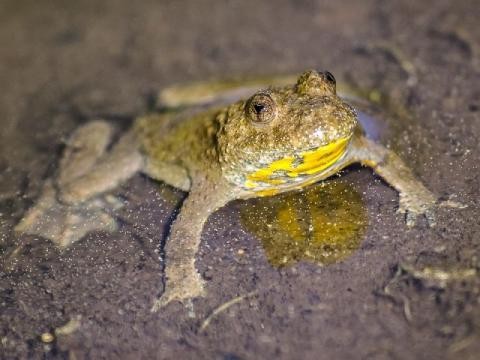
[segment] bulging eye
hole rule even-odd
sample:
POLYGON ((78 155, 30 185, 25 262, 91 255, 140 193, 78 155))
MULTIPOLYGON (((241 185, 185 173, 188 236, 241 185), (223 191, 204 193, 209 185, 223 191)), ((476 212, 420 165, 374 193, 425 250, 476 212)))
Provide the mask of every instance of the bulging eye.
POLYGON ((334 85, 336 85, 336 80, 332 73, 328 72, 330 71, 325 71, 324 74, 325 79, 331 84, 334 85))
POLYGON ((276 107, 274 101, 269 94, 265 93, 257 93, 249 99, 246 105, 246 113, 251 121, 255 124, 266 124, 270 122, 275 118, 276 114, 276 107))

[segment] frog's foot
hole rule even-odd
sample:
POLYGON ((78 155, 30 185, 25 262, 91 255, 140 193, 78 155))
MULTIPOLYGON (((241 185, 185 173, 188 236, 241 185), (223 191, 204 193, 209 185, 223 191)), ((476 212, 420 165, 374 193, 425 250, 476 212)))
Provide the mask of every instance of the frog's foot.
POLYGON ((24 234, 37 235, 48 239, 55 243, 59 248, 65 248, 74 242, 80 239, 88 233, 96 230, 112 232, 116 230, 117 224, 114 218, 109 214, 108 210, 119 206, 102 199, 95 199, 75 206, 63 204, 57 200, 56 192, 50 180, 45 185, 42 195, 35 204, 27 213, 16 226, 13 230, 19 235, 24 234))
POLYGON ((437 198, 419 181, 415 177, 410 169, 397 154, 381 145, 361 135, 359 135, 352 140, 350 152, 348 156, 342 161, 346 164, 357 162, 370 167, 390 185, 399 192, 399 213, 405 214, 407 227, 411 227, 415 225, 417 217, 421 216, 425 216, 430 226, 435 226, 435 211, 438 206, 460 208, 464 206, 451 200, 443 202, 438 202, 437 198))
POLYGON ((204 287, 204 281, 193 267, 190 269, 172 269, 172 276, 167 279, 165 290, 161 297, 155 301, 151 309, 152 312, 156 312, 170 303, 174 301, 178 301, 185 305, 187 301, 197 297, 204 297, 206 293, 204 287))
POLYGON ((432 227, 436 225, 435 215, 436 199, 433 194, 427 191, 420 193, 399 193, 399 205, 398 212, 405 215, 406 223, 407 227, 413 227, 415 224, 418 217, 423 215, 427 220, 428 224, 432 227))
POLYGON ((111 141, 114 131, 113 127, 105 121, 97 120, 88 123, 77 129, 66 142, 66 146, 61 158, 56 176, 46 182, 41 195, 37 202, 27 213, 14 229, 16 233, 24 233, 34 235, 38 235, 51 240, 61 248, 65 248, 90 232, 98 230, 112 232, 116 230, 117 224, 111 213, 122 204, 113 197, 105 193, 133 175, 141 165, 141 157, 134 144, 134 137, 130 132, 124 135, 110 148, 111 141))
POLYGON ((414 226, 418 217, 424 215, 430 227, 434 227, 436 225, 435 210, 440 207, 444 207, 462 209, 467 206, 463 204, 452 200, 438 201, 434 196, 434 195, 428 192, 423 192, 420 194, 416 194, 413 196, 410 194, 400 193, 400 205, 398 211, 400 213, 405 214, 407 227, 411 227, 414 226))

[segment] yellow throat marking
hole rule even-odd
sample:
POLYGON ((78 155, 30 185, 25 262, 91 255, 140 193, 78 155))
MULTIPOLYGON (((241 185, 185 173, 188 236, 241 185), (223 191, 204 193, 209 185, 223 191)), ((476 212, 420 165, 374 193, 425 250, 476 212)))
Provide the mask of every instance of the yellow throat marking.
POLYGON ((297 157, 291 156, 274 161, 265 167, 248 174, 245 183, 246 188, 250 189, 261 188, 257 190, 264 191, 272 194, 276 192, 272 186, 284 184, 288 182, 288 178, 296 178, 300 176, 312 175, 317 174, 328 168, 336 162, 344 153, 348 144, 349 138, 343 138, 316 149, 302 152, 297 157), (271 187, 267 191, 266 187, 271 187))

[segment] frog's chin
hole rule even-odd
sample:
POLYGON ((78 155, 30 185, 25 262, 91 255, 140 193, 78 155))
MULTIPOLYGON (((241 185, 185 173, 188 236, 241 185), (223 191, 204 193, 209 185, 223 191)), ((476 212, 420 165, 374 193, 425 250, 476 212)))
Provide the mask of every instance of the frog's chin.
POLYGON ((314 184, 331 176, 339 171, 343 167, 342 162, 343 156, 336 164, 327 169, 322 172, 317 174, 299 177, 293 181, 289 181, 284 183, 280 185, 272 186, 272 185, 260 187, 250 190, 246 193, 245 197, 262 197, 271 196, 282 193, 292 191, 297 191, 301 190, 310 185, 314 184))
POLYGON ((302 151, 297 154, 284 157, 271 163, 248 174, 244 183, 244 189, 258 196, 265 196, 300 188, 316 182, 331 175, 332 171, 345 155, 350 138, 339 139, 328 144, 310 150, 302 151))

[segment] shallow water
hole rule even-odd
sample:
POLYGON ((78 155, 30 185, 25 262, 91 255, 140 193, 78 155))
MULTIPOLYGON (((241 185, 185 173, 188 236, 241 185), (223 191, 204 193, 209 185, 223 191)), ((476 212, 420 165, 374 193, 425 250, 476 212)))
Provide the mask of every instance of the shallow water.
POLYGON ((365 233, 368 223, 368 219, 364 203, 360 194, 346 181, 335 179, 310 186, 305 190, 298 192, 290 192, 271 197, 253 199, 241 206, 241 217, 242 223, 246 229, 256 235, 261 241, 267 258, 270 264, 277 267, 288 265, 303 260, 311 261, 321 265, 331 264, 342 260, 353 253, 360 245, 365 233))

